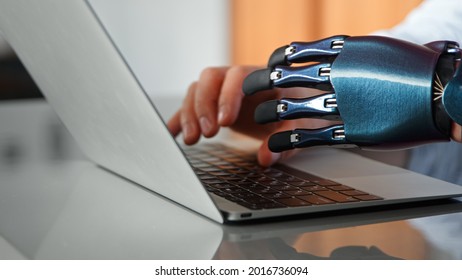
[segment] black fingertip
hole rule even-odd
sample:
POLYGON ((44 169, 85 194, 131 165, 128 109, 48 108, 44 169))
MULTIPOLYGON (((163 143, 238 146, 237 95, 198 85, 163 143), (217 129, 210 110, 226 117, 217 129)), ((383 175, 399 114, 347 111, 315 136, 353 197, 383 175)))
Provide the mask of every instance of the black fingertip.
POLYGON ((274 67, 280 65, 288 65, 285 52, 289 45, 286 45, 275 50, 269 58, 268 67, 274 67))
POLYGON ((271 89, 273 87, 272 84, 270 77, 272 70, 273 69, 262 69, 253 72, 246 77, 243 83, 242 89, 245 95, 252 95, 257 92, 259 91, 271 89))
POLYGON ((292 149, 294 149, 293 145, 291 141, 291 135, 294 133, 291 131, 283 131, 285 132, 281 132, 271 135, 269 139, 268 146, 271 151, 277 153, 292 149))
POLYGON ((260 124, 264 124, 277 121, 279 120, 279 116, 277 112, 278 101, 276 100, 272 100, 263 103, 258 106, 257 107, 254 114, 254 118, 256 122, 260 124))

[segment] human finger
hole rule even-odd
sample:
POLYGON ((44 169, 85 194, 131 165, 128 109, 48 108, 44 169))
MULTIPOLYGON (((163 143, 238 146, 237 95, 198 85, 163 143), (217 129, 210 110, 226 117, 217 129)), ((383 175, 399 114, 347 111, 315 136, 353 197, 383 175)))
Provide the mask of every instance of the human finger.
POLYGON ((225 126, 229 126, 233 124, 236 120, 240 112, 242 99, 245 97, 242 91, 242 85, 243 81, 246 76, 257 68, 248 66, 234 66, 227 71, 226 75, 219 98, 218 105, 218 121, 220 125, 225 126))
POLYGON ((185 144, 190 145, 194 144, 199 140, 201 133, 194 106, 194 102, 197 84, 195 81, 189 88, 186 96, 183 103, 181 111, 180 120, 183 137, 185 144))
POLYGON ((182 131, 180 119, 181 117, 181 109, 180 109, 171 117, 167 124, 167 127, 171 134, 175 137, 182 131))
POLYGON ((194 102, 194 106, 197 118, 203 135, 207 137, 211 137, 215 135, 219 129, 217 118, 217 105, 223 81, 228 67, 210 67, 202 71, 201 75, 196 87, 194 102))

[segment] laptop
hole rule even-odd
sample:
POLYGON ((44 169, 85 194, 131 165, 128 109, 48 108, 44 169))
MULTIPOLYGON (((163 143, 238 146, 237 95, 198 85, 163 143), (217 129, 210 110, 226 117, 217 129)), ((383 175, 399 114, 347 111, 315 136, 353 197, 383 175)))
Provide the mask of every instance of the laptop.
POLYGON ((308 157, 298 157, 283 165, 265 169, 258 167, 251 157, 236 150, 226 151, 224 146, 194 147, 187 151, 182 149, 168 131, 158 112, 108 33, 89 2, 82 0, 59 1, 51 0, 34 1, 18 0, 0 0, 0 30, 17 54, 49 102, 75 139, 84 153, 95 163, 168 199, 220 223, 242 221, 384 205, 454 197, 462 195, 461 187, 380 163, 374 162, 348 152, 328 149, 313 150, 308 157))

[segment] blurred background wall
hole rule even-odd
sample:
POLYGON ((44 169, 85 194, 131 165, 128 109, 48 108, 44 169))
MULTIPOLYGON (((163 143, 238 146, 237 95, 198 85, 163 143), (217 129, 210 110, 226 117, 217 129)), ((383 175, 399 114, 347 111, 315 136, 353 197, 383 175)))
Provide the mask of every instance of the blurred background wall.
POLYGON ((236 64, 266 64, 268 57, 275 48, 288 44, 293 41, 310 41, 338 34, 353 35, 365 35, 377 30, 389 28, 400 22, 408 12, 422 2, 422 0, 295 0, 230 0, 231 8, 231 63, 236 64))

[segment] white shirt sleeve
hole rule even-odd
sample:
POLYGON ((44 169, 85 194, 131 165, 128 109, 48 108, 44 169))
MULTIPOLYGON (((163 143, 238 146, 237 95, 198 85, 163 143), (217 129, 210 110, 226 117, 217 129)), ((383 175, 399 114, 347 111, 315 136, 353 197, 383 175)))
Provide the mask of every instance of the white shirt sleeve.
POLYGON ((459 0, 426 0, 409 14, 400 24, 388 30, 382 30, 373 34, 398 38, 414 42, 420 44, 424 44, 432 41, 441 40, 450 40, 458 42, 462 45, 462 2, 459 0))

